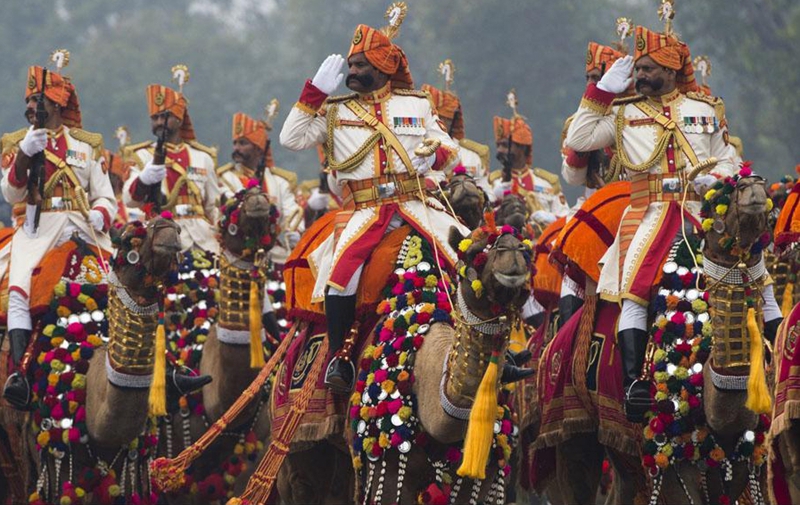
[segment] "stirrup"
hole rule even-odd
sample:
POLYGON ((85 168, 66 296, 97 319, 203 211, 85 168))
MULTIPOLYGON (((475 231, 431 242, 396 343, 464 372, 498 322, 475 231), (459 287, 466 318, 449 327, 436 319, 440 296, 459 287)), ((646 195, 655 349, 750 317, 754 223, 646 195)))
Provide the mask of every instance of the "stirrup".
POLYGON ((349 394, 355 385, 356 375, 356 371, 355 366, 352 360, 340 358, 338 355, 331 359, 326 369, 324 383, 328 388, 337 393, 345 394, 349 394), (342 377, 338 373, 334 377, 339 380, 330 381, 330 376, 334 374, 336 367, 339 362, 347 363, 350 367, 352 380, 347 384, 342 377))

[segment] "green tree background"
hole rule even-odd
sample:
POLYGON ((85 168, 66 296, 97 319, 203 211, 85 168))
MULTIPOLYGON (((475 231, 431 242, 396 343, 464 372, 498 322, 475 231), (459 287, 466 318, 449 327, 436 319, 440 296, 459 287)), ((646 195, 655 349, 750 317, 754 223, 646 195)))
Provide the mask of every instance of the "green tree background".
MULTIPOLYGON (((189 109, 200 141, 220 147, 220 163, 229 160, 231 115, 238 110, 257 116, 274 96, 283 104, 273 135, 276 164, 297 171, 302 179, 315 178, 318 165, 314 152, 293 153, 277 146, 277 132, 304 84, 328 53, 346 53, 356 23, 383 26, 383 14, 389 3, 372 0, 174 0, 159 3, 143 0, 6 0, 0 27, 3 66, 0 81, 0 131, 11 131, 26 125, 22 114, 26 69, 30 64, 45 64, 52 49, 64 47, 72 52, 71 64, 65 71, 77 85, 86 129, 103 133, 108 147, 117 148, 113 133, 118 125, 128 125, 135 141, 151 138, 144 91, 149 82, 169 84, 171 66, 185 62, 192 75, 184 91, 190 101, 189 109)), ((463 101, 468 138, 492 144, 492 116, 510 114, 504 99, 509 88, 517 89, 520 112, 527 117, 534 131, 534 164, 558 173, 560 164, 559 139, 564 119, 576 110, 584 85, 584 56, 588 40, 609 43, 614 39, 615 18, 625 16, 656 30, 662 26, 656 15, 658 0, 408 0, 409 12, 397 41, 408 55, 416 86, 426 82, 442 85, 436 71, 440 61, 451 57, 457 68, 454 87, 463 101)), ((709 54, 713 65, 711 89, 726 101, 731 132, 744 140, 745 158, 754 160, 757 170, 772 179, 791 172, 800 159, 800 93, 800 77, 796 56, 800 41, 800 3, 795 0, 706 0, 702 2, 677 0, 675 28, 696 55, 709 54)), ((574 188, 566 192, 571 202, 579 192, 574 188)))

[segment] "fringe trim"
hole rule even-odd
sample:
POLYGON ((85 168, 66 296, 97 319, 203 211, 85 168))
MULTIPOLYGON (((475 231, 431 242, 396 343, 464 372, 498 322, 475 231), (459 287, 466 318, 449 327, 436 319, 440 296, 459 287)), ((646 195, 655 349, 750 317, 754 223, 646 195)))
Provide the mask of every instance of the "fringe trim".
POLYGON ((771 437, 777 437, 791 426, 792 421, 800 419, 800 400, 788 400, 784 405, 784 412, 772 421, 770 432, 771 437))
POLYGON ((305 423, 298 427, 292 441, 293 446, 297 443, 318 442, 326 439, 333 435, 343 435, 345 429, 346 419, 346 415, 333 415, 326 417, 324 421, 317 423, 305 423))
POLYGON ((640 447, 640 441, 616 430, 602 427, 598 429, 598 441, 605 446, 626 454, 636 456, 641 454, 640 447))

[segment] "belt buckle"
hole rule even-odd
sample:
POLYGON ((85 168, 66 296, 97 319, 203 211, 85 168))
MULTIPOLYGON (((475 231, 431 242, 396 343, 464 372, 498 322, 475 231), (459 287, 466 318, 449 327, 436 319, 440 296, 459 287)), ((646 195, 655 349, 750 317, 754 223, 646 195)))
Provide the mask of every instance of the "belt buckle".
POLYGON ((175 214, 178 216, 182 217, 187 216, 190 214, 190 209, 191 211, 190 205, 186 204, 178 204, 176 205, 175 206, 175 214))
POLYGON ((378 196, 381 198, 388 198, 393 196, 396 192, 396 186, 394 182, 388 182, 390 183, 378 184, 378 196))
POLYGON ((676 178, 663 178, 662 181, 662 193, 679 193, 681 190, 681 183, 680 179, 676 178))
POLYGON ((63 197, 55 196, 50 198, 50 206, 51 210, 62 210, 66 207, 65 202, 63 197))

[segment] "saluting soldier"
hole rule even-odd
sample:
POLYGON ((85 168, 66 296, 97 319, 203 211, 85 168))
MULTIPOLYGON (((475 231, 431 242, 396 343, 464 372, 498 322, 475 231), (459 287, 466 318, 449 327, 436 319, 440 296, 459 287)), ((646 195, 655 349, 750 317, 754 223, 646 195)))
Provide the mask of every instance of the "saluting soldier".
MULTIPOLYGON (((338 352, 355 319, 356 292, 364 263, 386 232, 399 226, 405 221, 430 240, 435 240, 444 260, 453 265, 457 262, 457 254, 448 244, 447 238, 450 227, 455 225, 463 234, 468 231, 433 198, 420 192, 420 184, 425 190, 435 189, 447 170, 458 163, 457 145, 442 129, 426 93, 413 90, 413 82, 404 51, 392 42, 406 11, 405 3, 397 3, 389 9, 390 26, 380 31, 362 24, 356 28, 347 60, 349 71, 345 83, 354 93, 341 97, 330 97, 345 76, 341 71, 346 59, 339 55, 331 55, 324 61, 313 79, 307 82, 299 99, 289 114, 280 135, 282 145, 293 150, 313 148, 319 144, 325 145, 331 191, 342 195, 343 209, 337 215, 337 232, 322 247, 335 245, 332 254, 320 254, 318 286, 328 284, 324 295, 330 351, 338 359, 332 359, 326 373, 326 384, 336 391, 347 392, 352 389, 355 369, 349 356, 338 352)), ((321 289, 315 288, 315 295, 319 296, 321 289)))
POLYGON ((2 194, 11 205, 18 224, 11 243, 9 274, 8 332, 12 362, 17 369, 6 381, 3 396, 16 408, 24 408, 30 403, 31 393, 28 381, 19 367, 29 342, 33 328, 29 304, 32 273, 48 252, 69 240, 75 234, 87 242, 107 251, 112 250, 107 231, 117 210, 115 198, 102 156, 103 150, 102 135, 82 130, 80 105, 74 84, 59 72, 69 61, 69 51, 57 50, 52 57, 58 73, 36 65, 29 68, 25 98, 27 106, 25 114, 32 126, 2 136, 2 194), (43 176, 42 194, 37 184, 28 183, 43 176))

